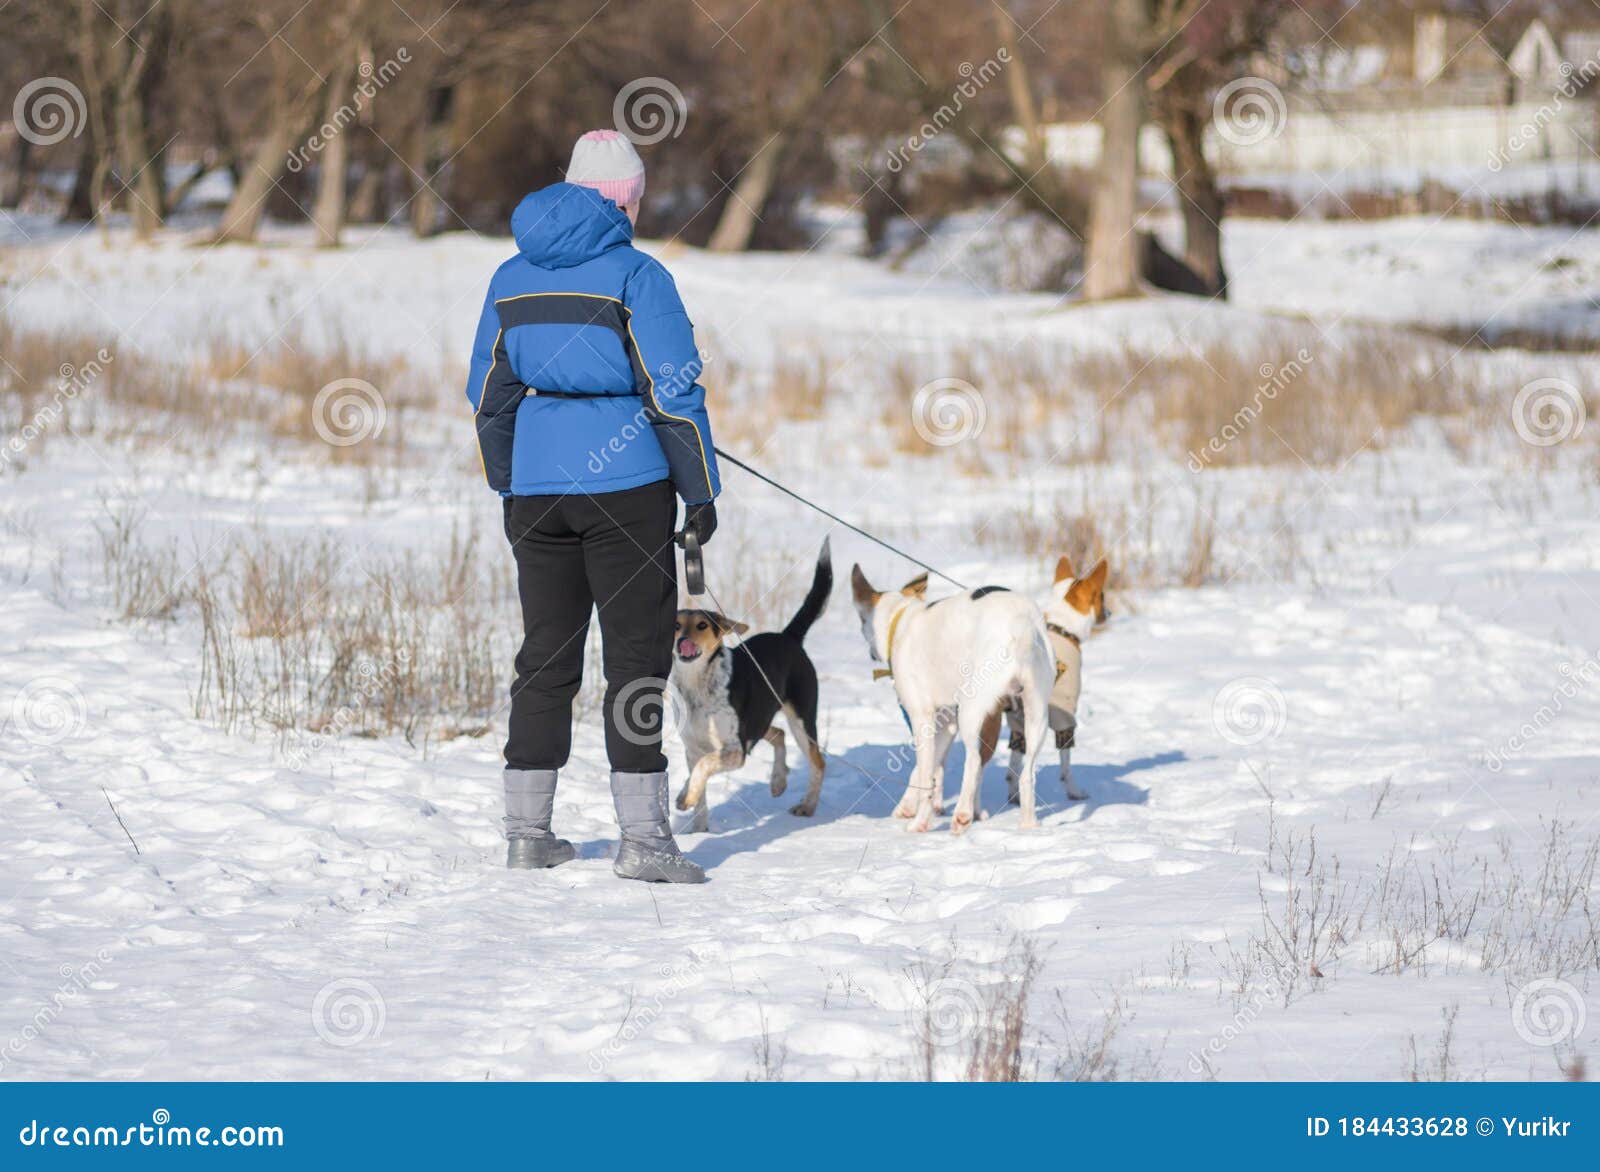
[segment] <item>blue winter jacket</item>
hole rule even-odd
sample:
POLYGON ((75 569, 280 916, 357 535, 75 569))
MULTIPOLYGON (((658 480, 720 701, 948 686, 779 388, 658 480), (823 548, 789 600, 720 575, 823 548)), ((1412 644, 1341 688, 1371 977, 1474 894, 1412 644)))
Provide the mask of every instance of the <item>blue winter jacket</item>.
POLYGON ((482 462, 489 485, 504 495, 595 494, 618 491, 670 478, 685 503, 701 503, 716 497, 720 484, 702 387, 697 382, 702 366, 690 323, 671 277, 660 263, 632 247, 632 225, 617 205, 590 188, 560 182, 525 196, 510 221, 519 254, 501 265, 491 280, 477 332, 466 392, 473 406, 482 462))

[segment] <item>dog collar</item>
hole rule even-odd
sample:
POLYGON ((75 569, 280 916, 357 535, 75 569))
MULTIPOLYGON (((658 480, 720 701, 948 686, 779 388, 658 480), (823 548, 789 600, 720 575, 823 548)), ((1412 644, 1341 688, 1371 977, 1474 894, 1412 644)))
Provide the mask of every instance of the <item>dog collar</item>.
POLYGON ((909 608, 910 603, 903 603, 894 613, 891 617, 887 633, 886 646, 885 667, 874 669, 873 674, 874 681, 893 677, 892 663, 893 647, 896 631, 900 620, 909 608))
POLYGON ((1046 626, 1048 632, 1059 636, 1067 640, 1077 647, 1081 648, 1082 640, 1080 636, 1055 623, 1047 621, 1046 626))

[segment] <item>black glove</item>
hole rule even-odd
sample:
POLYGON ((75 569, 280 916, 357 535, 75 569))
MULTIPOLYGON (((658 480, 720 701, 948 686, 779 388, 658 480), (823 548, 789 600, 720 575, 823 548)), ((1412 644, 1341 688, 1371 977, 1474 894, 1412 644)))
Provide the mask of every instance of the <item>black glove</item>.
MULTIPOLYGON (((694 532, 702 547, 708 543, 717 526, 717 518, 714 502, 686 505, 684 530, 694 532)), ((679 545, 683 544, 680 536, 679 545)))

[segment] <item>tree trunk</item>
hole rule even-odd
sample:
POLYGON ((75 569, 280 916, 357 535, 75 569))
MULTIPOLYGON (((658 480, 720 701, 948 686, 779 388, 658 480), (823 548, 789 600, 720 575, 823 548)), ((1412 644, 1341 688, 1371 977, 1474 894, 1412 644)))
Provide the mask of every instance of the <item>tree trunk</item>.
POLYGON ((888 246, 889 227, 901 213, 905 198, 902 171, 891 171, 886 168, 871 177, 871 182, 861 198, 865 241, 864 255, 870 258, 882 255, 888 246))
POLYGON ((1045 138, 1034 94, 1030 71, 1022 55, 1015 21, 1006 9, 996 5, 995 14, 999 41, 1010 59, 1005 73, 1012 115, 1023 136, 1024 148, 1024 164, 1030 175, 1037 173, 1047 162, 1045 138))
POLYGON ((1143 62, 1139 50, 1150 20, 1146 0, 1112 0, 1107 17, 1109 22, 1100 79, 1105 101, 1098 118, 1102 133, 1100 160, 1091 201, 1083 293, 1085 300, 1096 301, 1132 296, 1138 293, 1137 187, 1139 170, 1138 141, 1146 106, 1143 62))
POLYGON ((109 173, 114 146, 106 115, 107 97, 101 62, 101 49, 97 32, 99 9, 93 0, 80 0, 77 50, 79 65, 84 77, 92 155, 87 176, 87 201, 90 219, 100 220, 105 230, 104 213, 106 209, 106 180, 109 173))
POLYGON ((60 218, 62 222, 85 221, 93 219, 95 211, 92 195, 92 186, 100 152, 91 128, 90 132, 85 135, 75 170, 74 181, 60 218))
POLYGON ((445 179, 443 173, 450 156, 450 131, 455 101, 455 87, 449 83, 431 87, 427 97, 427 107, 417 129, 413 154, 412 169, 419 178, 411 206, 411 221, 414 234, 419 237, 429 237, 443 230, 445 216, 448 206, 439 188, 445 179))
POLYGON ((788 133, 781 131, 773 135, 740 175, 726 202, 707 246, 712 252, 741 252, 747 249, 763 208, 773 189, 788 133))
MULTIPOLYGON (((346 213, 346 181, 349 157, 349 134, 355 132, 352 126, 339 129, 324 146, 319 161, 316 194, 311 216, 318 247, 338 247, 346 213)), ((335 126, 341 103, 345 101, 355 73, 354 61, 343 59, 332 75, 325 105, 325 123, 335 126)))
POLYGON ((361 126, 352 126, 348 132, 357 136, 351 145, 351 156, 357 176, 356 181, 347 201, 347 218, 350 223, 381 223, 385 217, 381 214, 387 152, 368 128, 361 126))
POLYGON ((27 136, 18 133, 14 143, 11 164, 11 177, 3 193, 0 193, 0 208, 14 209, 19 207, 28 194, 32 178, 33 144, 27 136))
POLYGON ((1172 154, 1184 225, 1185 263, 1205 284, 1209 292, 1226 299, 1227 283, 1221 252, 1221 228, 1224 206, 1214 171, 1203 150, 1203 137, 1207 120, 1200 110, 1189 104, 1181 104, 1162 119, 1172 154))
MULTIPOLYGON (((147 241, 161 226, 164 218, 164 196, 160 158, 152 156, 149 145, 147 112, 151 94, 148 80, 152 54, 161 50, 141 40, 129 60, 124 61, 117 86, 115 114, 119 166, 123 188, 127 192, 130 215, 136 238, 147 241)), ((159 15, 145 31, 147 36, 159 37, 159 15)))
POLYGON ((233 196, 224 212, 215 238, 216 242, 253 242, 257 236, 266 201, 287 165, 289 153, 304 130, 321 84, 308 84, 296 93, 280 93, 272 104, 271 120, 254 153, 242 169, 233 196))

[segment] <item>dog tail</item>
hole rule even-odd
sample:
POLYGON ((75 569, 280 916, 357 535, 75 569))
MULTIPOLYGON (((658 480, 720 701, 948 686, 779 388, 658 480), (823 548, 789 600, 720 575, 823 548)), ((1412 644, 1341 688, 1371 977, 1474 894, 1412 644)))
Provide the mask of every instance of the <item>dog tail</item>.
POLYGON ((801 642, 824 610, 833 586, 833 575, 831 563, 830 541, 825 539, 818 560, 812 584, 799 609, 784 629, 785 634, 801 642))

